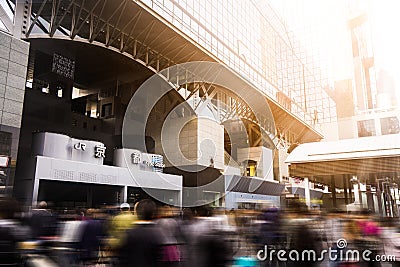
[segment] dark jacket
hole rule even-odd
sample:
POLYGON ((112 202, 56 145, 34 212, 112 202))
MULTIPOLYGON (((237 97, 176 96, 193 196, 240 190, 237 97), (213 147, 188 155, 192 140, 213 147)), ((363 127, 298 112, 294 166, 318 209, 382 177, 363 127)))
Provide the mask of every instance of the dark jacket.
POLYGON ((136 223, 132 229, 128 230, 126 239, 122 245, 119 254, 120 262, 120 266, 137 266, 156 267, 161 265, 162 251, 164 241, 163 233, 157 225, 153 223, 136 223))
POLYGON ((83 229, 81 239, 78 246, 81 252, 81 256, 83 260, 88 259, 88 260, 96 258, 99 252, 99 248, 101 244, 102 239, 104 236, 104 229, 103 222, 99 220, 89 219, 91 220, 84 221, 83 229))
POLYGON ((54 236, 56 235, 57 225, 57 219, 50 211, 42 209, 34 209, 36 210, 32 210, 32 214, 29 223, 31 227, 32 235, 33 238, 39 239, 42 237, 54 236))

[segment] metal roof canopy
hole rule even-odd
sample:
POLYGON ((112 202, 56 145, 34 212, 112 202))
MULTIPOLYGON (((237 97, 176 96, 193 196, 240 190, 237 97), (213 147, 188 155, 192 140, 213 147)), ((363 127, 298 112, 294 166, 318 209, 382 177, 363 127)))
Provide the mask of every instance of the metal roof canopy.
MULTIPOLYGON (((296 194, 300 196, 305 197, 305 188, 297 186, 287 186, 287 188, 291 194, 296 194)), ((310 190, 310 198, 313 199, 321 199, 324 192, 319 190, 311 189, 310 190)))
POLYGON ((366 177, 388 176, 397 177, 400 173, 400 133, 391 135, 366 137, 355 139, 350 139, 328 142, 318 142, 299 145, 288 157, 285 162, 290 164, 289 171, 291 176, 308 177, 328 176, 337 175, 358 175, 366 177))
MULTIPOLYGON (((45 38, 58 38, 85 41, 91 43, 102 44, 106 47, 137 59, 146 58, 145 63, 148 67, 158 71, 172 65, 193 61, 202 61, 221 62, 219 59, 196 41, 191 38, 180 29, 172 24, 141 1, 125 0, 121 1, 101 0, 88 0, 84 1, 72 0, 67 5, 61 4, 55 6, 52 0, 32 1, 32 13, 33 17, 25 35, 26 39, 45 38), (41 28, 36 24, 42 22, 35 17, 40 17, 48 22, 46 25, 48 33, 36 33, 36 29, 41 28), (60 35, 58 26, 68 30, 70 36, 60 35), (74 15, 78 17, 85 20, 74 19, 74 15), (64 13, 69 15, 62 16, 64 13)), ((323 137, 318 131, 298 117, 287 110, 274 99, 272 95, 268 95, 260 89, 251 84, 254 89, 262 91, 269 104, 275 120, 276 126, 297 134, 295 143, 299 143, 319 140, 323 137)), ((243 82, 248 83, 247 79, 241 78, 243 82)))
POLYGON ((272 180, 264 180, 260 178, 235 175, 233 175, 232 179, 226 189, 226 191, 246 193, 255 194, 265 195, 280 196, 284 189, 284 185, 272 180))

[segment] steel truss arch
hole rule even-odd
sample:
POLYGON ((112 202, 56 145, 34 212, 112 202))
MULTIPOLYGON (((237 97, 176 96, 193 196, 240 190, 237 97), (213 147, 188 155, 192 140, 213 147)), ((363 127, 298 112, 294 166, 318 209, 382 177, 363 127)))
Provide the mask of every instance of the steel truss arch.
MULTIPOLYGON (((173 35, 163 41, 161 37, 154 37, 153 31, 157 22, 154 18, 143 26, 143 9, 130 0, 115 1, 109 0, 44 0, 40 2, 31 1, 26 9, 30 11, 30 15, 22 22, 27 26, 21 30, 24 39, 46 38, 76 41, 91 44, 115 51, 132 59, 155 73, 159 73, 172 84, 179 93, 182 89, 178 81, 189 78, 192 74, 186 72, 184 77, 170 77, 169 72, 159 72, 179 63, 174 60, 178 54, 184 54, 184 50, 188 45, 187 43, 171 48, 170 47, 177 37, 173 35), (158 50, 151 46, 158 44, 158 50)), ((185 96, 180 93, 184 100, 194 97, 208 101, 216 98, 220 101, 230 99, 225 104, 227 108, 216 110, 222 122, 233 116, 238 116, 250 122, 271 135, 276 142, 276 132, 270 132, 272 128, 268 119, 262 119, 264 114, 253 114, 250 107, 238 96, 220 88, 211 92, 206 84, 197 83, 192 85, 189 94, 185 96), (260 117, 262 122, 255 119, 260 117)), ((187 62, 198 58, 195 50, 180 59, 187 62)), ((164 24, 165 28, 160 30, 162 34, 168 26, 164 24)), ((264 105, 268 105, 266 99, 264 105)), ((260 140, 254 143, 260 144, 260 140)), ((193 106, 194 110, 199 107, 193 106)))

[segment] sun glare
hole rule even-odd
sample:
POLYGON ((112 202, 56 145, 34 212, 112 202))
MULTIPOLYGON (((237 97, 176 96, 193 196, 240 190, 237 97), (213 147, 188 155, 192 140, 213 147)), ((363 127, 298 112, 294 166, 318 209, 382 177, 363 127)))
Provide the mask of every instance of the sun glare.
POLYGON ((371 7, 372 26, 373 36, 373 41, 375 57, 377 67, 385 70, 394 78, 397 98, 397 103, 400 103, 400 70, 398 66, 400 59, 400 37, 397 32, 397 28, 400 24, 400 18, 397 11, 400 9, 400 2, 393 0, 382 0, 384 1, 373 0, 371 7))

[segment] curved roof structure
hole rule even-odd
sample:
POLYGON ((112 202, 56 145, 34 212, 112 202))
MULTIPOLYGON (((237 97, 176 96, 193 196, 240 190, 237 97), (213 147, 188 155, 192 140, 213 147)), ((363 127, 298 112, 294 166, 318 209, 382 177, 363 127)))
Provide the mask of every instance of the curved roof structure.
POLYGON ((400 133, 391 135, 366 137, 355 139, 348 139, 330 142, 318 142, 299 145, 288 157, 284 163, 289 163, 290 175, 303 177, 339 175, 343 174, 354 175, 373 175, 373 177, 392 174, 399 175, 400 165, 400 133))
POLYGON ((338 160, 361 159, 370 158, 387 157, 400 156, 400 134, 393 134, 395 135, 376 136, 366 137, 355 139, 346 139, 337 141, 321 142, 317 142, 302 144, 295 148, 285 161, 285 163, 301 163, 338 160))

